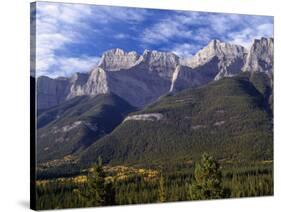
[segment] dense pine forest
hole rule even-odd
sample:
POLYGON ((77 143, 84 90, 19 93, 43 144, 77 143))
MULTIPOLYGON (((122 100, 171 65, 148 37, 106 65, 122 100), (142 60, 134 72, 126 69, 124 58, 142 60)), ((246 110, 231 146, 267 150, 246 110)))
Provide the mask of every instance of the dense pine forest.
POLYGON ((37 181, 36 197, 37 197, 37 209, 68 208, 102 206, 145 203, 166 202, 196 200, 226 198, 249 197, 273 195, 273 166, 272 161, 265 161, 240 168, 231 166, 226 163, 217 161, 211 156, 207 154, 203 154, 200 160, 195 163, 187 161, 185 165, 180 165, 174 168, 161 166, 156 169, 137 168, 121 166, 111 167, 102 165, 101 159, 84 175, 78 175, 74 177, 64 178, 60 178, 49 180, 41 180, 37 181))
POLYGON ((63 115, 60 121, 51 121, 41 135, 46 141, 41 150, 47 158, 41 157, 36 168, 36 209, 43 209, 86 207, 148 203, 247 197, 273 195, 273 110, 271 96, 270 82, 264 79, 264 74, 253 74, 243 73, 231 78, 226 78, 195 89, 189 89, 162 97, 155 103, 139 111, 135 111, 116 96, 108 95, 98 96, 93 99, 84 97, 77 98, 41 114, 45 120, 51 120, 64 110, 63 115), (58 141, 58 132, 49 137, 44 136, 51 130, 57 130, 60 125, 64 126, 69 119, 79 124, 82 117, 86 124, 81 124, 72 131, 67 130, 74 127, 70 124, 67 129, 60 131, 61 135, 70 139, 65 142, 58 141), (126 121, 123 117, 142 114, 160 114, 163 118, 157 121, 141 121, 134 120, 126 121), (71 147, 72 141, 80 140, 84 136, 97 139, 89 147, 87 142, 77 146, 71 147), (95 137, 87 135, 92 118, 98 124, 95 128, 95 137), (51 160, 44 160, 54 154, 61 149, 66 150, 60 157, 55 157, 51 160), (118 117, 114 126, 106 129, 112 117, 118 117), (72 108, 72 101, 79 101, 78 107, 72 108), (122 110, 116 108, 121 102, 122 110), (54 146, 46 145, 53 142, 54 146))
POLYGON ((34 42, 35 54, 31 53, 31 59, 34 63, 31 72, 31 177, 30 190, 31 208, 37 210, 107 206, 221 199, 245 197, 270 196, 274 194, 273 164, 274 158, 274 58, 273 17, 185 11, 174 11, 142 8, 96 6, 92 5, 69 5, 38 2, 32 5, 31 22, 39 42, 34 42))

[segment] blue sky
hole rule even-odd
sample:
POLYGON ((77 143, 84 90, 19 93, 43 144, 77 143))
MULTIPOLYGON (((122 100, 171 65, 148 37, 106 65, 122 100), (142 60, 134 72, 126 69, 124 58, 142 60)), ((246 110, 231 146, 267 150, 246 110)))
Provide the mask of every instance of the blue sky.
POLYGON ((52 77, 65 76, 69 76, 76 72, 87 72, 96 66, 103 52, 113 48, 121 48, 127 51, 135 51, 142 54, 145 49, 164 51, 172 51, 182 57, 190 57, 206 45, 213 39, 218 39, 222 41, 242 45, 248 48, 255 38, 266 37, 273 37, 273 17, 200 12, 146 9, 119 7, 100 6, 81 4, 72 4, 41 2, 37 2, 36 7, 36 41, 36 70, 37 76, 42 75, 46 75, 52 77))

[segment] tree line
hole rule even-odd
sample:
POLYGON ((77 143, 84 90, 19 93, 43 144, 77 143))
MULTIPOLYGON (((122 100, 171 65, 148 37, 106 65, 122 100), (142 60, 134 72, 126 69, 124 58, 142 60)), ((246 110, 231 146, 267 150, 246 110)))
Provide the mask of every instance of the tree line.
POLYGON ((204 153, 199 161, 195 165, 194 172, 192 175, 188 174, 181 174, 175 173, 172 175, 166 173, 160 169, 159 176, 156 180, 145 181, 141 176, 134 175, 123 181, 107 180, 102 161, 100 157, 88 174, 86 183, 79 185, 69 182, 68 183, 57 181, 54 183, 38 186, 37 193, 37 209, 85 207, 144 203, 179 201, 194 200, 217 199, 235 197, 271 195, 273 195, 273 181, 271 171, 257 172, 243 172, 236 174, 233 173, 223 176, 221 164, 210 155, 204 153))

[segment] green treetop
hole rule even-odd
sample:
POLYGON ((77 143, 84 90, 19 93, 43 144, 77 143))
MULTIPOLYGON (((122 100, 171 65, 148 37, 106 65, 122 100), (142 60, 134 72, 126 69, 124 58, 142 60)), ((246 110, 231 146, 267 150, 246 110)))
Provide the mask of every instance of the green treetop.
POLYGON ((216 199, 224 197, 224 191, 222 187, 222 174, 221 172, 219 163, 211 156, 206 153, 204 153, 199 163, 196 164, 195 169, 194 176, 195 180, 190 188, 190 195, 191 199, 195 200, 210 199, 216 199))

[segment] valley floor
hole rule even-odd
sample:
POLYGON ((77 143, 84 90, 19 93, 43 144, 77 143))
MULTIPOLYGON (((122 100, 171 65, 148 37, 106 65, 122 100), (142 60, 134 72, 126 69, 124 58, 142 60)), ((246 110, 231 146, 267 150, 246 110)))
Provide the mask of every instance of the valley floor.
MULTIPOLYGON (((38 180, 36 183, 37 209, 70 208, 81 207, 91 207, 105 205, 120 205, 164 202, 183 201, 187 201, 191 200, 190 193, 190 188, 194 179, 192 166, 179 168, 175 171, 171 171, 162 167, 161 169, 152 169, 127 166, 104 166, 103 168, 105 175, 105 181, 111 184, 111 189, 106 191, 107 201, 102 204, 96 204, 88 200, 83 199, 80 194, 85 192, 91 194, 91 190, 87 186, 88 177, 84 174, 68 178, 59 178, 47 180, 38 180), (161 189, 165 199, 159 193, 161 189), (163 183, 161 187, 161 177, 163 183)), ((222 166, 222 185, 225 191, 225 196, 222 198, 228 198, 249 197, 273 195, 273 165, 272 161, 261 161, 261 162, 247 166, 234 167, 233 165, 226 164, 222 166)))

